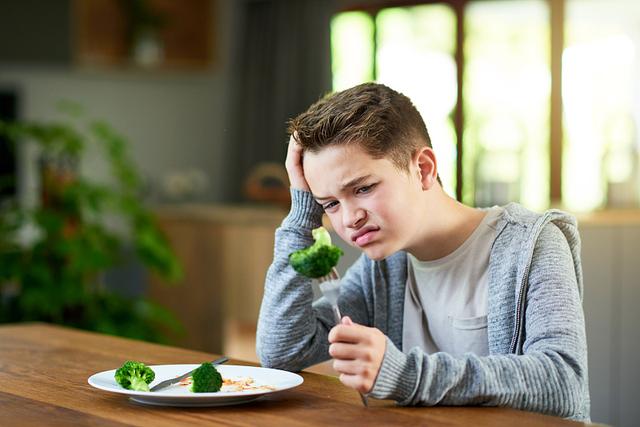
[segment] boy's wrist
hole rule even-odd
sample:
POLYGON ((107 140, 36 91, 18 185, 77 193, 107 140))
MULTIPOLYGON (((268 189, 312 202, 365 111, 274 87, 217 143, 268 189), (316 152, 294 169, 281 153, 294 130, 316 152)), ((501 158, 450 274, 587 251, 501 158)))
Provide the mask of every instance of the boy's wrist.
POLYGON ((324 212, 322 208, 315 200, 310 192, 308 191, 292 188, 290 189, 291 197, 291 208, 289 213, 283 222, 284 225, 299 228, 312 230, 322 225, 322 216, 324 212))
POLYGON ((381 399, 392 399, 397 401, 401 404, 411 396, 415 387, 416 377, 416 373, 410 370, 408 357, 397 348, 391 340, 387 337, 386 347, 384 357, 376 380, 371 390, 368 395, 374 398, 381 399))

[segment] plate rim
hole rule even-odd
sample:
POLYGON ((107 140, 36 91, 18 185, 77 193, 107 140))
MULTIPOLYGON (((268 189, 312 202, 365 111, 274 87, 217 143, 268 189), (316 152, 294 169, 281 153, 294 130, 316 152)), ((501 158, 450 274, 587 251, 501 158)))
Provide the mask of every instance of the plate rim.
POLYGON ((129 396, 128 399, 136 404, 158 406, 189 407, 211 407, 226 406, 239 405, 254 402, 263 398, 266 394, 261 394, 259 395, 248 395, 243 397, 217 399, 201 400, 202 399, 194 400, 189 399, 185 400, 162 400, 146 399, 140 396, 129 396))
MULTIPOLYGON (((220 366, 224 369, 229 368, 257 369, 264 371, 271 371, 290 376, 294 381, 286 386, 272 390, 265 389, 234 392, 224 392, 224 394, 216 392, 184 394, 170 393, 137 391, 125 389, 121 387, 110 387, 104 386, 95 382, 96 378, 107 375, 112 378, 117 368, 94 373, 87 378, 87 382, 90 386, 103 391, 119 394, 123 394, 132 397, 152 398, 157 401, 176 399, 183 400, 205 400, 220 401, 226 398, 252 397, 256 398, 262 395, 272 393, 278 392, 294 388, 304 383, 304 378, 297 373, 279 369, 247 365, 225 365, 220 366)), ((185 367, 185 371, 192 370, 201 364, 166 364, 146 365, 153 369, 161 367, 185 367)), ((153 382, 159 382, 156 378, 153 382)))

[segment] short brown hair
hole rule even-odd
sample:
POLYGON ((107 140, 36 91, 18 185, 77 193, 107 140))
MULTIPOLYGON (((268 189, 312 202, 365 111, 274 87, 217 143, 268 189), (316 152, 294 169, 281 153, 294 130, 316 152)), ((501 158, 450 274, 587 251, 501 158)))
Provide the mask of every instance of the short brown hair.
POLYGON ((327 95, 312 105, 303 113, 288 122, 288 134, 298 133, 298 140, 304 149, 315 153, 330 145, 343 144, 355 144, 361 147, 371 156, 376 159, 387 158, 400 170, 408 171, 411 158, 418 149, 425 146, 431 147, 431 142, 425 123, 416 108, 408 97, 384 85, 375 83, 365 83, 348 89, 327 95))

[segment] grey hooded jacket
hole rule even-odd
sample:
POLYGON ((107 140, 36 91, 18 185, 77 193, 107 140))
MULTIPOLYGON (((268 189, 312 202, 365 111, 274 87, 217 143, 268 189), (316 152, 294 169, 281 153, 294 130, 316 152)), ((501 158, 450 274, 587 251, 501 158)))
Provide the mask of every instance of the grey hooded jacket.
MULTIPOLYGON (((540 215, 533 213, 516 204, 506 206, 499 222, 490 257, 488 293, 488 327, 489 355, 482 357, 469 353, 457 358, 443 352, 426 354, 417 347, 406 353, 401 352, 405 289, 407 274, 406 252, 399 252, 377 262, 363 255, 348 270, 342 279, 339 304, 342 313, 351 317, 354 322, 380 329, 388 338, 381 368, 369 396, 382 399, 394 399, 401 405, 472 405, 505 406, 580 420, 589 420, 589 405, 586 341, 582 305, 582 274, 580 260, 580 242, 575 218, 556 209, 540 215)), ((314 303, 310 279, 299 276, 288 264, 288 255, 293 251, 313 244, 311 230, 321 225, 322 209, 307 191, 292 190, 292 209, 276 232, 274 260, 268 271, 258 325, 257 352, 263 366, 296 371, 329 359, 327 335, 334 324, 332 309, 323 297, 314 303)))

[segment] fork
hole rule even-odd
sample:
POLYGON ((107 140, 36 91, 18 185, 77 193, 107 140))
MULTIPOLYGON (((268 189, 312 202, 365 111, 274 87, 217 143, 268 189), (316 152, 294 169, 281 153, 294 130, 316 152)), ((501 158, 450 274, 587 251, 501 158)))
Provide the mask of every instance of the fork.
MULTIPOLYGON (((177 383, 190 376, 197 368, 177 377, 166 380, 159 383, 151 388, 150 389, 151 392, 155 392, 177 383)), ((215 366, 224 363, 228 361, 228 357, 222 357, 209 363, 215 366)))
MULTIPOLYGON (((335 267, 333 267, 329 274, 318 278, 319 283, 319 287, 323 295, 331 305, 333 311, 336 324, 340 324, 342 317, 337 302, 339 295, 340 276, 335 267)), ((368 397, 359 391, 362 403, 366 407, 368 407, 368 397)))

